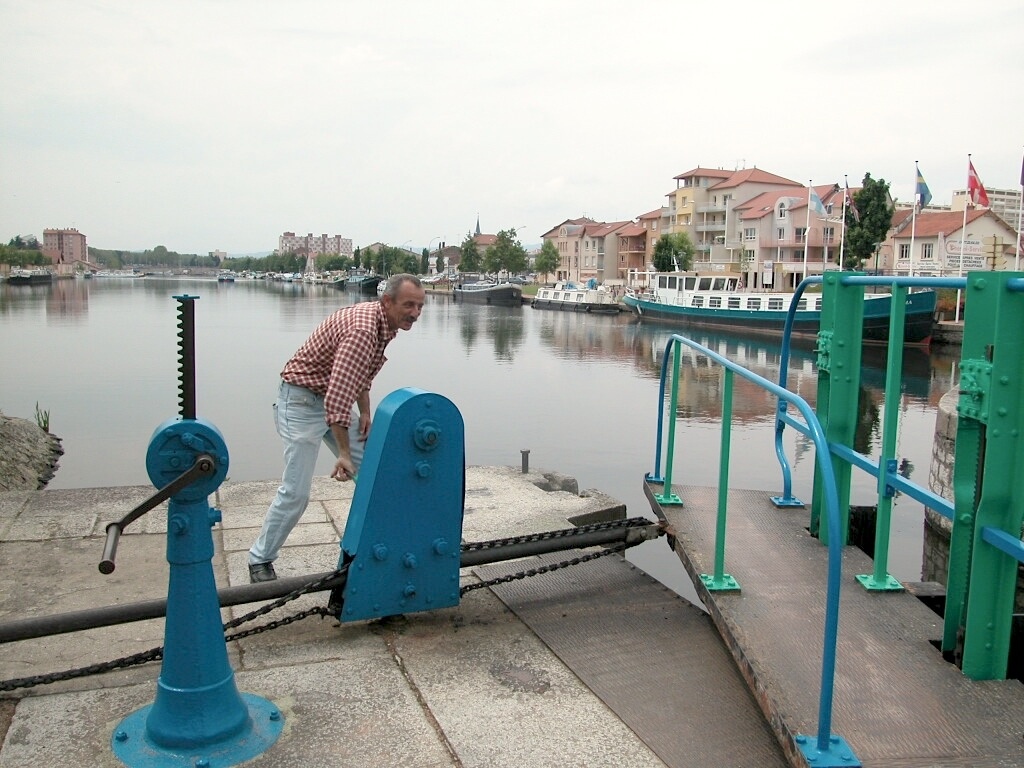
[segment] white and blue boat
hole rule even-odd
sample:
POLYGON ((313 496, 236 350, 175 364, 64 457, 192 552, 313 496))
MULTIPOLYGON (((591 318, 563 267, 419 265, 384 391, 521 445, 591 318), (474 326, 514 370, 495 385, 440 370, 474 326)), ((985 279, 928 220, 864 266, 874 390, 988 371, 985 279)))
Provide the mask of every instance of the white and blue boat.
POLYGON ((620 309, 619 303, 610 291, 590 280, 585 286, 570 282, 558 282, 552 287, 541 287, 530 305, 534 308, 545 308, 572 311, 617 313, 620 309))
MULTIPOLYGON (((779 336, 784 329, 793 292, 750 291, 740 288, 740 276, 725 274, 708 275, 690 272, 654 273, 648 288, 642 292, 628 291, 623 301, 640 320, 669 324, 724 329, 779 336)), ((933 289, 907 293, 904 334, 904 344, 926 345, 930 343, 937 297, 933 289)), ((865 294, 863 340, 869 343, 887 343, 889 334, 891 295, 887 293, 865 294)), ((794 317, 792 332, 794 336, 817 336, 820 322, 822 298, 821 293, 804 293, 799 300, 794 317)))

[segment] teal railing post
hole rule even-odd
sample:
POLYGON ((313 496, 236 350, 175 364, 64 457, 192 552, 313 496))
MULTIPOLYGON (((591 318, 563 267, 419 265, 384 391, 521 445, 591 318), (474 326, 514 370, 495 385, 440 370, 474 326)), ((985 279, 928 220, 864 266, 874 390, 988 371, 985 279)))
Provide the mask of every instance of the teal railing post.
MULTIPOLYGON (((676 423, 681 359, 681 344, 676 336, 672 336, 666 347, 666 356, 672 354, 672 371, 670 408, 668 408, 668 435, 667 439, 664 478, 662 490, 662 494, 654 494, 655 500, 662 505, 682 505, 682 499, 672 491, 672 477, 676 423)), ((661 390, 661 397, 664 398, 664 382, 662 378, 661 390)), ((663 374, 666 369, 663 365, 663 374)))
POLYGON ((725 565, 725 553, 728 491, 729 487, 729 474, 734 374, 730 368, 723 368, 723 403, 718 485, 718 502, 716 523, 715 567, 714 574, 699 574, 704 586, 710 591, 737 591, 741 588, 735 578, 724 571, 725 565))
POLYGON ((902 584, 888 573, 887 569, 891 524, 891 514, 895 490, 886 477, 896 469, 896 439, 898 431, 900 390, 902 378, 903 343, 908 287, 893 283, 890 311, 890 320, 883 416, 883 434, 877 481, 877 506, 872 574, 859 574, 855 577, 864 588, 874 591, 899 591, 903 589, 902 584))
POLYGON ((1024 518, 1024 489, 1018 476, 1024 461, 1021 432, 1024 427, 1024 295, 1022 273, 979 272, 968 275, 954 472, 955 514, 951 538, 949 576, 942 651, 956 651, 958 638, 962 636, 962 672, 974 680, 1002 679, 1006 677, 1019 560, 993 543, 1000 538, 1019 539, 1024 518))
MULTIPOLYGON (((840 280, 845 273, 832 271, 825 274, 823 280, 823 298, 817 346, 818 382, 817 391, 817 413, 829 442, 853 446, 857 422, 860 385, 864 306, 864 287, 860 285, 843 285, 840 280)), ((849 508, 852 468, 848 463, 832 455, 831 461, 836 481, 840 519, 840 546, 848 542, 849 508)), ((815 470, 809 531, 828 545, 829 527, 819 525, 824 504, 821 471, 815 470)))

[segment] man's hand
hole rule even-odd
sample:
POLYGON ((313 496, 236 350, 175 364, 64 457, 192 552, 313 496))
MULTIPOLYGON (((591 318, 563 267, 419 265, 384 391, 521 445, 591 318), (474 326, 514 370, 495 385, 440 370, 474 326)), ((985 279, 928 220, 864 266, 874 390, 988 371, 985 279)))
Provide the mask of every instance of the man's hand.
POLYGON ((337 461, 331 473, 331 477, 340 481, 347 481, 354 478, 356 473, 353 463, 349 457, 340 456, 337 461))

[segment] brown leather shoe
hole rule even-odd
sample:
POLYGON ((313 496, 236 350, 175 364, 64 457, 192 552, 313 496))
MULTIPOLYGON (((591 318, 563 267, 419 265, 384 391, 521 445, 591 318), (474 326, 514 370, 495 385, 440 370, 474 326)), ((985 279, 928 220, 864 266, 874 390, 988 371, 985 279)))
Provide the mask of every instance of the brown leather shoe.
POLYGON ((265 563, 249 564, 250 583, 257 583, 277 580, 277 575, 273 565, 270 561, 265 563))

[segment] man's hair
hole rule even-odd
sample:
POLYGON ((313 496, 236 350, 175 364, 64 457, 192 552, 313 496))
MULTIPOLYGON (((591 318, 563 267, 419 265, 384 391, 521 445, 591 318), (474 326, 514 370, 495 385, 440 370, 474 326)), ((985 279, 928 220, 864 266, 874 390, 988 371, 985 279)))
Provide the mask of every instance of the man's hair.
POLYGON ((393 299, 395 299, 399 290, 403 283, 408 282, 412 283, 417 289, 422 287, 419 278, 414 275, 406 273, 399 273, 391 276, 387 281, 382 295, 386 295, 393 299))

